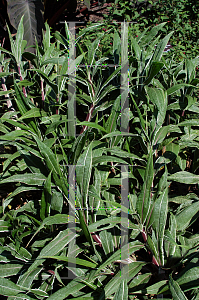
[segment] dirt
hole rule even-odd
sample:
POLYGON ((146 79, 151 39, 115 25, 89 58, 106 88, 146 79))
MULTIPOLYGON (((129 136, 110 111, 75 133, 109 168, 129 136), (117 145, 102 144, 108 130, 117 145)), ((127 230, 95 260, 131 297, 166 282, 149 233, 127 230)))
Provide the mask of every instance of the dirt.
POLYGON ((107 3, 101 4, 101 3, 97 1, 93 1, 92 0, 90 9, 89 9, 84 5, 83 1, 78 1, 77 3, 77 7, 76 12, 72 14, 70 13, 67 14, 67 11, 65 16, 67 20, 67 21, 86 22, 84 23, 91 22, 99 22, 104 20, 104 15, 108 15, 109 14, 109 10, 108 7, 109 7, 113 4, 111 3, 107 3))

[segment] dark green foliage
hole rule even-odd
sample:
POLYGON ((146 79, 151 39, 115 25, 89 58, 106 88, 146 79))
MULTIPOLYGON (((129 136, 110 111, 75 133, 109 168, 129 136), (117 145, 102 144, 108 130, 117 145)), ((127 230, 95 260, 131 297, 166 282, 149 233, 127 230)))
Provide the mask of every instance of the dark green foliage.
POLYGON ((137 35, 149 26, 154 26, 162 22, 166 22, 165 26, 162 30, 163 34, 172 30, 175 30, 174 34, 171 38, 170 42, 174 48, 175 54, 175 58, 181 60, 186 57, 193 58, 198 54, 199 48, 198 42, 199 38, 198 31, 199 5, 198 1, 192 0, 184 0, 180 1, 174 0, 151 0, 147 1, 143 0, 134 1, 116 0, 114 4, 110 9, 110 15, 108 16, 109 20, 119 16, 121 21, 125 20, 135 23, 134 30, 134 35, 137 35))
POLYGON ((167 299, 198 299, 198 254, 199 236, 197 223, 199 214, 198 167, 199 129, 196 67, 199 63, 198 57, 180 62, 164 53, 164 49, 173 32, 166 34, 162 39, 159 34, 167 24, 165 22, 133 37, 134 25, 123 24, 122 31, 114 25, 107 34, 113 44, 109 49, 105 47, 107 41, 100 47, 105 35, 101 32, 105 24, 94 24, 81 31, 75 40, 66 23, 64 36, 57 32, 53 44, 50 30, 47 24, 41 48, 36 43, 36 54, 31 54, 24 50, 22 18, 15 40, 10 33, 11 52, 0 47, 1 66, 3 82, 0 92, 1 107, 0 130, 1 162, 0 185, 3 194, 0 209, 0 295, 13 299, 113 299, 146 299, 159 295, 167 299), (103 65, 108 60, 113 66, 115 62, 125 65, 125 45, 128 46, 128 68, 126 74, 121 74, 121 67, 107 67, 103 65), (129 95, 129 106, 125 111, 120 108, 125 95, 129 95), (121 131, 121 119, 128 126, 121 131), (75 98, 77 110, 75 115, 74 107, 75 98), (76 48, 76 59, 72 58, 76 48))

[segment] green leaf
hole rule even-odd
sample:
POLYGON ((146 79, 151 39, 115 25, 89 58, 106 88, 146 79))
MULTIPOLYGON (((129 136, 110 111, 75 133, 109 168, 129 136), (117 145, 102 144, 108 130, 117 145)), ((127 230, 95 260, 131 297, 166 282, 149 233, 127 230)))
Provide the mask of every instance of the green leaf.
POLYGON ((136 291, 136 293, 141 293, 148 294, 151 295, 149 294, 159 295, 157 294, 162 293, 163 289, 168 290, 169 288, 167 282, 169 281, 165 280, 161 280, 163 281, 160 281, 154 284, 139 291, 136 291))
POLYGON ((199 120, 197 119, 189 119, 184 121, 179 123, 178 122, 178 126, 199 126, 199 120))
POLYGON ((155 76, 156 75, 157 75, 164 65, 165 64, 161 62, 157 62, 153 61, 150 68, 148 76, 144 83, 146 85, 148 85, 155 76))
POLYGON ((75 72, 75 71, 77 67, 81 62, 85 54, 84 53, 80 55, 74 60, 73 59, 69 65, 68 73, 69 75, 75 72))
POLYGON ((114 300, 128 300, 128 289, 127 280, 125 279, 126 280, 121 280, 120 284, 116 293, 113 299, 114 300))
POLYGON ((153 159, 152 150, 150 150, 150 151, 146 168, 144 178, 144 182, 139 196, 136 204, 136 208, 141 220, 141 223, 144 224, 148 215, 149 209, 150 209, 151 197, 151 188, 152 186, 154 173, 153 172, 153 159))
MULTIPOLYGON (((28 101, 28 97, 27 99, 19 88, 15 81, 14 80, 14 85, 16 96, 15 100, 17 104, 19 110, 21 114, 22 115, 26 113, 31 107, 28 101)), ((30 119, 26 120, 25 123, 33 129, 35 133, 38 133, 37 123, 30 119)))
POLYGON ((62 256, 43 256, 43 258, 49 258, 58 260, 63 261, 69 262, 74 264, 81 265, 85 267, 91 268, 95 268, 97 267, 97 263, 95 263, 85 260, 77 258, 68 257, 62 256))
POLYGON ((153 146, 158 145, 156 144, 161 144, 164 140, 169 130, 169 125, 167 126, 159 127, 158 125, 157 129, 154 132, 154 133, 152 137, 152 142, 153 146))
POLYGON ((148 234, 147 241, 147 245, 150 250, 151 253, 152 251, 153 259, 153 263, 154 261, 157 266, 161 265, 160 264, 160 259, 158 251, 158 247, 157 240, 155 236, 154 231, 152 231, 152 236, 151 238, 148 234))
POLYGON ((63 197, 62 193, 54 190, 52 193, 51 206, 51 210, 52 210, 56 211, 60 213, 62 212, 63 204, 63 197))
MULTIPOLYGON (((28 241, 28 246, 29 244, 39 231, 41 231, 41 229, 42 229, 47 225, 62 224, 66 224, 68 221, 69 216, 65 214, 57 214, 53 216, 50 216, 44 219, 42 223, 34 234, 31 238, 29 242, 28 241)), ((75 224, 75 219, 74 222, 75 224)), ((71 219, 71 216, 70 217, 71 219)))
POLYGON ((139 118, 140 120, 140 124, 144 133, 146 134, 145 126, 145 122, 142 115, 140 110, 132 94, 131 88, 130 90, 130 94, 133 102, 138 113, 139 118))
POLYGON ((152 59, 154 61, 160 61, 161 58, 165 48, 170 38, 173 33, 173 31, 171 32, 163 38, 159 44, 157 46, 154 52, 152 59))
POLYGON ((195 87, 195 86, 188 84, 183 83, 181 84, 177 84, 167 89, 167 95, 170 95, 176 92, 176 91, 185 87, 195 87))
POLYGON ((99 233, 101 234, 99 234, 103 249, 105 254, 107 255, 111 253, 113 253, 114 249, 113 238, 111 233, 106 230, 104 230, 99 233))
POLYGON ((38 145, 40 151, 45 160, 46 166, 48 167, 49 171, 52 171, 53 178, 56 184, 63 192, 68 201, 70 201, 71 206, 74 207, 73 202, 72 204, 70 200, 68 200, 68 189, 66 185, 67 184, 65 180, 64 181, 64 176, 62 175, 61 170, 59 165, 58 160, 55 155, 52 151, 45 143, 40 141, 35 135, 34 138, 36 141, 38 145))
POLYGON ((40 216, 42 220, 44 220, 46 215, 48 216, 50 213, 51 196, 51 172, 50 172, 44 184, 44 189, 42 193, 41 201, 40 216))
MULTIPOLYGON (((33 129, 30 127, 14 120, 8 119, 5 121, 11 124, 16 127, 18 127, 26 131, 26 137, 29 131, 30 132, 35 133, 33 129)), ((15 130, 14 132, 16 133, 16 136, 20 133, 19 130, 15 130)), ((24 132, 23 130, 22 132, 24 132)), ((3 120, 4 122, 4 119, 3 120)))
MULTIPOLYGON (((8 76, 14 73, 10 72, 0 72, 0 78, 8 76)), ((2 47, 2 49, 3 49, 3 48, 2 47)), ((0 48, 0 50, 1 50, 1 49, 0 48)))
POLYGON ((14 300, 12 299, 16 300, 20 300, 24 299, 25 300, 34 300, 36 299, 31 297, 25 293, 18 293, 16 297, 15 295, 13 299, 13 296, 8 297, 7 300, 14 300))
POLYGON ((169 285, 170 289, 173 299, 174 300, 188 300, 188 299, 185 295, 183 291, 181 289, 179 285, 176 281, 175 282, 171 276, 169 278, 169 285))
POLYGON ((0 91, 0 96, 9 95, 7 94, 14 93, 14 90, 9 90, 5 91, 0 91))
POLYGON ((41 173, 45 175, 47 178, 48 174, 48 170, 44 164, 42 160, 42 156, 35 150, 34 152, 34 149, 32 154, 32 149, 29 150, 27 149, 31 147, 25 147, 26 150, 21 149, 21 146, 24 147, 25 145, 19 145, 18 143, 18 151, 21 155, 21 156, 24 160, 27 166, 32 173, 41 173), (35 155, 36 154, 38 155, 35 155))
POLYGON ((18 281, 18 284, 23 287, 30 288, 35 277, 39 275, 39 274, 42 270, 43 268, 41 267, 39 268, 34 269, 36 270, 30 271, 27 275, 26 273, 21 275, 18 281))
POLYGON ((99 92, 100 94, 102 90, 116 77, 121 70, 121 67, 118 67, 108 78, 103 84, 99 92))
POLYGON ((186 171, 181 171, 177 172, 169 176, 168 175, 168 180, 170 181, 174 181, 186 184, 198 184, 199 182, 199 175, 197 175, 190 173, 186 171))
POLYGON ((168 188, 166 188, 154 203, 154 207, 152 213, 150 222, 155 230, 158 243, 159 256, 161 265, 164 265, 164 251, 163 247, 164 239, 164 235, 166 224, 167 219, 168 203, 168 188))
POLYGON ((42 186, 46 178, 43 174, 39 173, 31 174, 25 173, 27 174, 19 174, 13 175, 7 178, 0 180, 1 184, 15 182, 19 182, 31 185, 35 185, 42 186))
POLYGON ((9 227, 11 226, 9 223, 9 222, 2 220, 0 220, 0 232, 8 232, 9 231, 9 227))
POLYGON ((160 30, 166 25, 166 22, 164 22, 155 26, 153 26, 153 27, 148 33, 144 34, 141 40, 141 44, 145 46, 146 45, 152 41, 159 31, 160 30))
POLYGON ((196 214, 198 213, 199 209, 199 205, 198 201, 194 203, 193 203, 189 206, 184 208, 181 212, 176 215, 176 217, 177 229, 183 231, 181 230, 185 230, 189 225, 196 214))
POLYGON ((192 262, 189 263, 191 264, 189 264, 177 275, 175 279, 176 281, 181 287, 184 291, 188 291, 194 288, 198 288, 199 286, 198 282, 199 278, 199 267, 197 266, 195 267, 196 264, 192 262))
POLYGON ((133 292, 138 290, 142 287, 140 286, 147 284, 150 279, 152 275, 152 273, 144 273, 146 274, 141 274, 134 278, 132 280, 129 285, 129 290, 130 288, 133 292))
POLYGON ((108 133, 113 132, 115 132, 117 122, 120 112, 121 101, 119 95, 115 100, 111 109, 111 113, 105 125, 106 130, 108 133))
POLYGON ((35 269, 36 268, 46 260, 41 257, 48 256, 54 256, 60 252, 67 245, 78 235, 70 230, 71 229, 67 229, 63 231, 60 231, 56 237, 42 249, 37 258, 32 264, 29 268, 27 272, 29 272, 35 269))
POLYGON ((22 80, 17 84, 20 86, 24 86, 25 87, 34 85, 34 82, 31 82, 27 80, 22 80))
POLYGON ((5 172, 5 171, 10 164, 17 158, 21 155, 20 154, 17 150, 17 152, 12 153, 14 154, 9 155, 8 159, 4 162, 3 167, 3 172, 5 172))
POLYGON ((93 165, 95 165, 99 163, 112 162, 114 162, 124 164, 129 164, 126 161, 117 157, 105 155, 104 155, 100 157, 94 157, 93 160, 93 165))
POLYGON ((83 121, 85 122, 81 122, 76 125, 85 126, 98 129, 100 131, 107 133, 107 132, 103 127, 98 124, 94 123, 95 122, 83 121))
MULTIPOLYGON (((15 62, 15 58, 13 54, 14 54, 14 51, 12 55, 12 52, 9 51, 1 47, 0 46, 0 50, 4 52, 5 53, 7 53, 15 62)), ((12 44, 13 38, 11 42, 11 46, 12 48, 12 44)), ((12 39, 11 33, 9 36, 11 36, 12 39)), ((8 31, 10 34, 9 30, 8 31)))
POLYGON ((16 275, 19 273, 23 266, 23 264, 14 264, 8 263, 6 264, 0 264, 0 277, 4 277, 16 275))
MULTIPOLYGON (((123 259, 127 259, 129 256, 129 254, 131 254, 140 249, 144 247, 144 246, 141 242, 137 241, 133 241, 135 242, 130 242, 130 243, 125 245, 120 249, 119 249, 113 254, 103 263, 99 266, 98 267, 97 272, 96 270, 96 275, 104 268, 113 262, 119 260, 121 260, 121 250, 124 257, 123 258, 123 259)), ((131 264, 135 264, 139 262, 134 262, 131 264)), ((140 265, 140 262, 139 263, 140 265)))
POLYGON ((163 90, 158 88, 153 88, 146 86, 145 88, 149 97, 150 101, 157 107, 157 114, 156 121, 159 128, 163 123, 165 119, 167 108, 167 96, 163 90))
POLYGON ((92 163, 92 143, 90 143, 90 144, 80 156, 77 162, 76 169, 76 179, 81 189, 81 195, 83 196, 84 202, 84 206, 87 207, 87 199, 89 187, 90 177, 91 177, 92 163))
POLYGON ((93 42, 89 44, 88 55, 88 65, 91 66, 93 65, 95 59, 96 51, 98 47, 100 42, 101 36, 97 38, 96 38, 93 42))
POLYGON ((127 158, 131 158, 135 160, 136 159, 140 161, 145 162, 145 160, 136 155, 137 154, 127 152, 127 151, 122 150, 118 147, 115 147, 111 148, 107 148, 106 150, 112 154, 117 156, 127 158))
POLYGON ((24 289, 21 287, 15 284, 15 283, 8 279, 0 277, 0 295, 9 296, 16 296, 18 293, 23 292, 24 292, 24 289))
POLYGON ((44 297, 48 297, 48 294, 46 292, 39 289, 30 289, 30 292, 36 295, 44 297))
POLYGON ((100 261, 101 259, 95 247, 93 240, 89 231, 85 214, 85 209, 80 201, 78 197, 76 197, 76 204, 79 209, 78 210, 79 220, 81 228, 87 240, 95 253, 99 259, 100 261))
MULTIPOLYGON (((88 228, 90 232, 94 232, 99 231, 101 226, 103 225, 103 230, 110 228, 112 228, 118 224, 122 223, 122 218, 120 217, 111 216, 111 217, 103 219, 100 220, 93 223, 88 226, 88 228)), ((121 205, 117 203, 115 203, 115 207, 117 207, 121 208, 121 205)), ((128 212, 127 208, 126 211, 124 210, 125 212, 129 213, 128 212)), ((111 203, 112 205, 112 202, 111 203)), ((114 203, 113 204, 114 206, 114 203)))
POLYGON ((48 114, 43 110, 40 109, 36 107, 34 108, 33 108, 29 110, 21 116, 18 120, 19 121, 24 119, 35 118, 45 116, 48 114))
MULTIPOLYGON (((17 29, 17 31, 15 43, 11 37, 10 32, 8 29, 10 38, 11 43, 11 47, 13 55, 14 55, 18 66, 20 66, 22 50, 22 45, 24 33, 23 21, 24 17, 23 15, 20 15, 20 17, 18 21, 17 27, 14 29, 17 29)), ((13 24, 14 24, 12 17, 11 13, 10 15, 11 9, 11 5, 12 0, 8 0, 8 4, 7 8, 8 14, 9 15, 11 24, 15 27, 13 24)))
POLYGON ((68 59, 66 60, 66 58, 62 56, 63 57, 54 57, 47 59, 43 61, 42 60, 41 66, 47 65, 50 64, 56 65, 54 64, 61 65, 66 61, 67 61, 68 63, 68 59))
POLYGON ((133 38, 133 35, 130 36, 131 41, 132 53, 134 52, 135 53, 135 57, 137 60, 138 61, 140 60, 141 50, 136 39, 133 38))
POLYGON ((52 88, 56 95, 58 92, 58 88, 57 84, 56 84, 49 79, 49 76, 39 69, 35 69, 31 70, 34 71, 38 73, 39 73, 46 83, 47 84, 52 88))
POLYGON ((86 284, 78 281, 76 280, 72 280, 71 282, 64 287, 60 289, 51 295, 48 299, 51 300, 55 300, 53 299, 59 300, 63 300, 70 295, 72 295, 78 292, 84 287, 86 286, 86 284))
POLYGON ((111 132, 103 136, 100 140, 103 139, 110 137, 121 136, 121 137, 126 136, 138 137, 138 135, 136 134, 132 134, 127 132, 123 132, 115 130, 114 132, 111 132))
POLYGON ((2 136, 1 137, 2 140, 8 141, 12 141, 17 139, 21 139, 19 138, 22 137, 27 134, 27 131, 23 130, 17 130, 10 132, 2 136))
MULTIPOLYGON (((116 292, 117 288, 117 287, 121 282, 121 270, 119 270, 116 274, 105 286, 103 291, 98 299, 101 300, 107 299, 109 297, 114 293, 116 292)), ((141 262, 133 262, 133 263, 126 265, 123 267, 122 272, 127 275, 127 279, 128 281, 132 279, 135 275, 136 276, 141 269, 145 263, 141 262)))

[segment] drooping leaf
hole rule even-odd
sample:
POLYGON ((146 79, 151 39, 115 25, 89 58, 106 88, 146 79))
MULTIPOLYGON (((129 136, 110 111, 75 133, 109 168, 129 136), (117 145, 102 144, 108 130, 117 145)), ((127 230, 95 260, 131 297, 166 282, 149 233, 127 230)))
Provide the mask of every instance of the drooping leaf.
POLYGON ((25 174, 19 174, 13 175, 7 178, 1 180, 1 184, 5 183, 18 182, 24 183, 26 184, 33 185, 42 186, 46 178, 43 174, 39 173, 31 174, 32 173, 28 174, 29 173, 25 174))
POLYGON ((169 176, 168 175, 168 180, 174 181, 186 184, 198 184, 199 182, 199 175, 196 175, 186 171, 181 171, 177 172, 169 176))

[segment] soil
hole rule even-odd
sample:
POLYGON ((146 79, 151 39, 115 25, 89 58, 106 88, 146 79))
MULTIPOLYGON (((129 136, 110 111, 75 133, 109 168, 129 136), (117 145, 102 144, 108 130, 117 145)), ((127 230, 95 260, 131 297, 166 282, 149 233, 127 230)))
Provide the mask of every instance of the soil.
POLYGON ((103 21, 104 17, 104 15, 108 15, 109 14, 109 10, 108 7, 112 6, 112 3, 106 3, 102 4, 98 1, 95 1, 95 0, 91 2, 91 6, 89 10, 84 4, 83 1, 78 1, 77 3, 77 7, 76 12, 72 14, 67 14, 66 12, 66 17, 67 21, 86 22, 98 22, 103 21))

